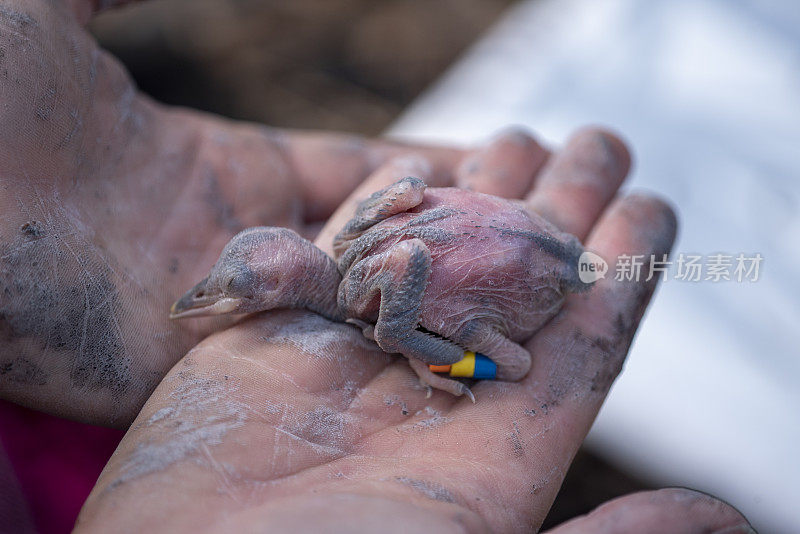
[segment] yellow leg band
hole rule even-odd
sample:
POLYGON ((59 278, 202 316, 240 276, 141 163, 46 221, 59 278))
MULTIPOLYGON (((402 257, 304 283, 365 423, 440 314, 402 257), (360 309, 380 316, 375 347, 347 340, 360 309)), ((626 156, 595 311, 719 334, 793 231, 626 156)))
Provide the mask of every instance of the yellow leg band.
POLYGON ((475 367, 475 353, 470 351, 466 351, 463 359, 451 365, 450 374, 451 377, 471 377, 474 375, 475 367))

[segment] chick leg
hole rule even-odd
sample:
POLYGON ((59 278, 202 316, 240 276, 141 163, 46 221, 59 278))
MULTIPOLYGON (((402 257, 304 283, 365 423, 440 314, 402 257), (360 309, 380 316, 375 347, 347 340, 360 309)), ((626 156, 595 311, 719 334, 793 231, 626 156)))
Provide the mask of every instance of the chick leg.
POLYGON ((462 383, 435 375, 427 368, 427 364, 448 365, 461 360, 464 352, 462 348, 446 339, 418 330, 421 303, 424 296, 431 268, 431 255, 425 244, 420 239, 410 239, 399 243, 387 251, 359 262, 351 269, 340 287, 339 302, 341 308, 356 316, 367 311, 376 297, 380 298, 378 315, 372 335, 380 347, 386 352, 400 353, 409 358, 411 365, 424 384, 458 395, 465 394, 469 391, 462 383))
POLYGON ((417 375, 422 385, 428 388, 428 397, 430 397, 431 388, 442 390, 457 396, 465 395, 474 403, 475 397, 471 390, 463 383, 459 381, 443 377, 432 372, 427 364, 415 358, 409 358, 409 364, 412 369, 417 375))

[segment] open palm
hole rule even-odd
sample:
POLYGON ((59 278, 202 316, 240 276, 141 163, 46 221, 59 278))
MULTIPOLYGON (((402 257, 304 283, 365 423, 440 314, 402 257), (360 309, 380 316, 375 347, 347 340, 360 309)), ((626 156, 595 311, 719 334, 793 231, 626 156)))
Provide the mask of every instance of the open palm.
MULTIPOLYGON (((516 531, 537 528, 546 515, 572 459, 616 377, 658 279, 647 280, 646 266, 640 281, 621 282, 607 276, 586 295, 571 295, 562 311, 526 344, 534 358, 531 372, 521 383, 481 382, 474 387, 477 404, 438 391, 428 399, 403 358, 385 354, 349 325, 333 323, 307 311, 276 311, 253 316, 204 340, 180 361, 157 388, 107 466, 79 519, 78 529, 99 530, 110 523, 128 530, 179 528, 227 531, 425 531, 516 531)), ((615 196, 630 166, 627 151, 618 139, 598 130, 585 130, 575 135, 563 151, 553 156, 524 134, 510 132, 467 159, 458 170, 460 184, 481 191, 525 200, 531 208, 585 241, 587 248, 612 261, 621 254, 661 255, 669 251, 677 229, 674 215, 664 203, 645 195, 615 196)), ((741 515, 718 501, 683 489, 630 496, 560 528, 565 532, 673 532, 747 527, 741 515)), ((381 168, 340 208, 320 234, 317 244, 330 251, 331 237, 352 212, 355 202, 405 174, 410 161, 394 161, 381 168)), ((438 182, 417 163, 415 172, 431 182, 438 182)))

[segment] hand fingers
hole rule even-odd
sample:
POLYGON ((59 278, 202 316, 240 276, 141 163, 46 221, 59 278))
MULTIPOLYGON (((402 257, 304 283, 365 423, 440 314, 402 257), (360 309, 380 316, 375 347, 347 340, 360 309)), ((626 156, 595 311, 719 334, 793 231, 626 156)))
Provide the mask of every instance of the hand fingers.
POLYGON ((524 131, 518 129, 514 129, 502 133, 486 146, 466 156, 456 171, 456 186, 506 198, 522 198, 530 189, 536 175, 543 166, 549 156, 549 152, 524 131))
POLYGON ((607 205, 611 200, 627 175, 631 164, 630 155, 625 145, 620 139, 609 132, 594 128, 587 128, 577 132, 569 141, 564 149, 552 157, 537 179, 533 189, 527 198, 529 207, 563 230, 583 240, 607 205))
POLYGON ((410 145, 380 140, 366 140, 357 136, 329 133, 307 132, 283 132, 281 139, 287 158, 301 186, 307 222, 312 222, 327 219, 364 179, 389 159, 403 155, 418 154, 428 159, 435 168, 453 168, 464 154, 462 150, 444 147, 410 145))
POLYGON ((324 251, 329 254, 333 253, 332 245, 334 237, 354 214, 359 203, 373 193, 407 176, 412 176, 423 179, 428 185, 447 185, 448 173, 435 169, 428 159, 413 154, 392 159, 377 170, 354 191, 338 208, 325 225, 316 240, 316 244, 324 251))
POLYGON ((602 505, 587 515, 576 518, 548 531, 548 534, 632 534, 644 532, 655 534, 692 533, 705 532, 752 533, 755 532, 746 519, 740 512, 728 504, 706 494, 683 488, 669 488, 653 491, 644 491, 617 498, 602 505))

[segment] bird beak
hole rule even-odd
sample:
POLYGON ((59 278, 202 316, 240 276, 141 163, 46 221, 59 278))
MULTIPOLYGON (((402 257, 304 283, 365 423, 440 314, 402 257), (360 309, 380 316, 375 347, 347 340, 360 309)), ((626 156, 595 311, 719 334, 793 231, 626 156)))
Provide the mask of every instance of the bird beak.
POLYGON ((241 306, 242 299, 228 297, 224 297, 218 290, 209 292, 207 286, 208 278, 205 278, 185 294, 172 305, 170 312, 170 319, 179 319, 188 317, 207 316, 224 314, 234 312, 241 306))

